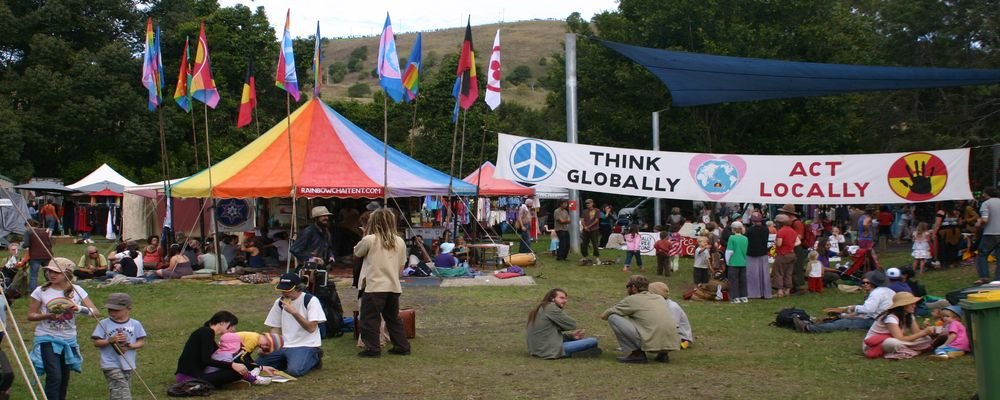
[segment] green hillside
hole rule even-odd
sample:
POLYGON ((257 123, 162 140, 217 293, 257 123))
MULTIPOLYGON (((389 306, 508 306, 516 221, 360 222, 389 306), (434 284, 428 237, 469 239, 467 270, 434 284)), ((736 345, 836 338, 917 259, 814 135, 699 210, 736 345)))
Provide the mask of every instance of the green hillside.
MULTIPOLYGON (((544 75, 548 58, 551 54, 562 51, 563 37, 566 31, 564 22, 557 20, 534 20, 506 23, 501 26, 502 68, 504 79, 502 85, 505 100, 515 101, 534 108, 542 107, 547 92, 536 84, 538 78, 544 75), (517 67, 524 65, 530 70, 530 78, 520 85, 512 85, 507 79, 517 67)), ((324 99, 348 98, 348 88, 359 83, 366 84, 374 91, 378 90, 378 83, 371 73, 376 63, 379 37, 331 38, 324 52, 323 71, 329 71, 330 64, 339 63, 347 64, 355 50, 365 46, 367 59, 359 64, 357 72, 348 72, 340 83, 334 83, 328 78, 323 90, 324 99)), ((466 30, 462 27, 427 32, 423 32, 422 47, 423 52, 424 76, 435 72, 443 56, 458 53, 466 30)), ((472 26, 474 46, 478 68, 485 69, 489 58, 497 24, 472 26)), ((401 61, 408 56, 416 38, 416 33, 401 33, 396 35, 396 44, 401 61)), ((372 97, 368 95, 360 99, 372 97)))

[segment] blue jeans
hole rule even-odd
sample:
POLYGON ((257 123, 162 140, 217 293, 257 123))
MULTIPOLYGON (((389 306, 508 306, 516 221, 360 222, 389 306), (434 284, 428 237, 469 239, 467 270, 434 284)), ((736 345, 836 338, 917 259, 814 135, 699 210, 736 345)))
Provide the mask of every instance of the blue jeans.
POLYGON ((633 256, 635 257, 637 266, 642 267, 642 259, 639 251, 626 251, 626 256, 624 264, 625 268, 626 267, 630 266, 633 256))
POLYGON ((44 259, 29 259, 29 283, 28 294, 32 293, 38 285, 38 274, 42 266, 48 264, 50 260, 44 259))
MULTIPOLYGON (((977 258, 976 259, 976 267, 979 277, 983 279, 989 279, 989 268, 988 259, 989 255, 994 254, 1000 246, 1000 235, 983 235, 980 241, 977 258)), ((1000 267, 995 267, 995 280, 1000 280, 1000 267)))
POLYGON ((50 231, 52 235, 54 235, 58 227, 58 220, 54 217, 48 216, 45 220, 46 226, 50 231))
POLYGON ((834 321, 810 325, 808 327, 808 332, 829 332, 845 330, 863 330, 867 331, 873 324, 875 320, 870 318, 842 318, 834 321))
POLYGON ((521 240, 519 246, 519 253, 530 253, 532 252, 530 247, 531 241, 528 229, 522 229, 519 233, 521 240))
POLYGON ((597 338, 593 337, 582 338, 584 339, 563 341, 563 352, 565 357, 572 357, 572 354, 581 351, 596 347, 598 346, 598 342, 597 338))
POLYGON ((287 347, 282 349, 260 357, 257 361, 258 365, 274 367, 296 377, 302 376, 311 370, 319 363, 321 355, 321 349, 318 347, 295 347, 289 348, 287 347))
POLYGON ((64 400, 67 396, 71 367, 65 363, 65 357, 61 354, 56 354, 53 349, 51 343, 44 343, 40 345, 42 361, 46 377, 44 388, 44 392, 47 398, 53 400, 64 400))

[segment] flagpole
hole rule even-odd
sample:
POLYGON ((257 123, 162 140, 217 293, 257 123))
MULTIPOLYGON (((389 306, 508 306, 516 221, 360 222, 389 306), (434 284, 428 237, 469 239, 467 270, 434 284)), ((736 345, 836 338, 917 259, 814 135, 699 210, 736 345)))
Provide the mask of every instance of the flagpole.
MULTIPOLYGON (((173 208, 171 207, 172 203, 170 199, 171 193, 170 173, 165 136, 164 120, 162 108, 161 106, 158 110, 159 129, 161 146, 161 157, 162 169, 164 180, 163 186, 166 205, 165 210, 166 217, 172 222, 174 218, 173 208)), ((169 242, 168 238, 161 238, 161 241, 169 242)))
MULTIPOLYGON (((452 218, 454 219, 454 211, 451 199, 454 193, 454 182, 455 152, 457 144, 458 130, 458 122, 456 117, 454 124, 453 139, 449 172, 449 186, 447 199, 452 218)), ((458 87, 461 88, 465 76, 459 75, 458 87)), ((460 97, 456 99, 456 108, 460 102, 460 97)), ((452 232, 452 240, 454 240, 454 229, 452 232)))
POLYGON ((195 122, 195 118, 193 111, 189 112, 191 119, 192 134, 194 149, 194 153, 195 171, 200 171, 198 148, 197 136, 195 122))
MULTIPOLYGON (((297 189, 295 185, 292 140, 292 136, 290 112, 290 102, 291 94, 286 91, 286 111, 287 135, 289 158, 289 167, 292 204, 292 220, 290 224, 290 229, 292 233, 291 238, 292 240, 296 239, 297 227, 297 189)), ((287 257, 286 273, 290 271, 293 257, 287 257)))
MULTIPOLYGON (((215 246, 215 250, 214 252, 217 266, 221 266, 220 254, 218 242, 218 223, 216 215, 218 211, 217 208, 217 202, 214 193, 214 189, 212 171, 211 154, 208 125, 208 105, 203 103, 205 114, 204 120, 205 122, 205 136, 207 168, 209 187, 209 195, 211 196, 213 213, 212 217, 213 225, 213 246, 215 246)), ((198 224, 204 226, 201 222, 198 224)))
POLYGON ((414 98, 413 102, 412 121, 411 131, 408 138, 409 144, 409 154, 412 158, 414 155, 414 146, 415 138, 417 127, 416 123, 417 109, 417 103, 418 99, 414 98))
POLYGON ((387 92, 383 99, 383 117, 384 127, 383 150, 384 177, 383 190, 383 204, 388 207, 388 196, 389 192, 388 187, 388 147, 387 143, 388 139, 387 114, 387 104, 388 94, 387 92))
MULTIPOLYGON (((482 135, 482 139, 481 141, 479 167, 477 171, 476 191, 473 203, 475 209, 478 213, 478 206, 480 199, 481 180, 482 172, 482 167, 485 163, 484 156, 485 158, 485 143, 487 130, 483 128, 482 135)), ((476 228, 481 227, 478 218, 478 214, 474 213, 473 215, 476 215, 477 221, 476 228)), ((476 239, 478 239, 479 228, 472 231, 476 234, 476 239)))
POLYGON ((254 116, 255 126, 256 127, 257 137, 261 136, 260 135, 259 123, 258 114, 256 111, 256 106, 255 108, 254 106, 252 111, 254 116))

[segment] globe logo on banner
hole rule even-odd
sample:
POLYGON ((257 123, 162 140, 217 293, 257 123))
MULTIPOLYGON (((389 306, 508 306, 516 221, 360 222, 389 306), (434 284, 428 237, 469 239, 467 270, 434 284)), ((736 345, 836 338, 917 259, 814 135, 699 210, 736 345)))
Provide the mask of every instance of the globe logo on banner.
POLYGON ((554 151, 544 143, 538 140, 527 139, 515 144, 510 154, 510 167, 518 181, 529 182, 539 182, 544 180, 551 176, 555 171, 556 167, 556 160, 554 151))
POLYGON ((734 189, 746 173, 746 163, 741 157, 729 155, 718 158, 711 155, 701 154, 692 158, 689 164, 690 173, 698 185, 711 200, 719 200, 734 189))
POLYGON ((947 167, 941 159, 930 153, 917 152, 905 155, 896 160, 890 167, 888 173, 888 182, 891 189, 894 193, 905 200, 914 201, 925 201, 933 198, 942 192, 947 183, 948 174, 947 167))
POLYGON ((238 227, 245 223, 249 217, 250 207, 246 200, 242 199, 224 199, 217 202, 217 221, 221 224, 227 227, 238 227))

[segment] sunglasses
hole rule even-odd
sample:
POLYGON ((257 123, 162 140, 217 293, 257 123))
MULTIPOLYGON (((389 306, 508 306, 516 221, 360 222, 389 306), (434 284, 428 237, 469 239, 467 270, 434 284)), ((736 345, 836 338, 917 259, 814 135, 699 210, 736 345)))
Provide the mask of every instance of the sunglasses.
POLYGON ((88 252, 88 254, 94 255, 99 253, 96 251, 92 251, 94 252, 88 252))
POLYGON ((870 281, 862 281, 863 286, 864 285, 869 285, 873 283, 870 281))

